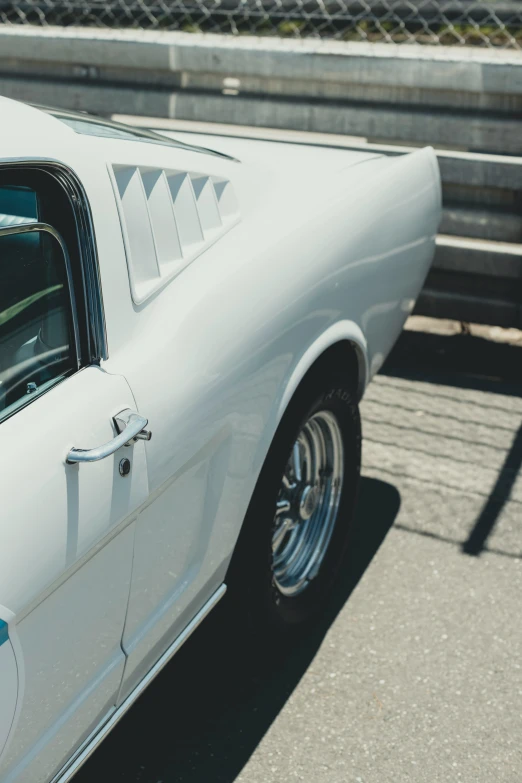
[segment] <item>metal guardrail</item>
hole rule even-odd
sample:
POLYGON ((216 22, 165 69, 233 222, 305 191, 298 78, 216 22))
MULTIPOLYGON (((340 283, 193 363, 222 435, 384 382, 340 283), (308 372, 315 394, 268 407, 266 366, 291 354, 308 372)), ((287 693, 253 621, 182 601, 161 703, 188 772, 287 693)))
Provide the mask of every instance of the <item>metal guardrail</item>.
POLYGON ((444 214, 435 260, 417 309, 425 314, 522 328, 522 54, 508 52, 414 46, 393 48, 384 44, 336 43, 135 31, 96 31, 59 29, 0 28, 0 93, 24 100, 102 113, 154 117, 165 127, 170 120, 227 124, 218 132, 245 136, 272 137, 292 142, 377 150, 390 155, 402 154, 412 147, 431 143, 437 150, 443 183, 444 214))

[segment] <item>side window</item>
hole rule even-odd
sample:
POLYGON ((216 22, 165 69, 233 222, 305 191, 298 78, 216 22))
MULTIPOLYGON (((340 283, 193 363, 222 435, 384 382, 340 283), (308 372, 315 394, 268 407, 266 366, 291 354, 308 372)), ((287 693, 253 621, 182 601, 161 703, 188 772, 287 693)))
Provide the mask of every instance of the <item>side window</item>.
POLYGON ((0 187, 0 227, 5 227, 38 221, 38 215, 37 200, 35 191, 27 187, 8 186, 6 187, 0 187))
POLYGON ((51 228, 38 224, 37 195, 28 188, 2 187, 0 191, 0 420, 9 415, 78 367, 74 320, 73 301, 69 285, 68 260, 60 239, 51 228))

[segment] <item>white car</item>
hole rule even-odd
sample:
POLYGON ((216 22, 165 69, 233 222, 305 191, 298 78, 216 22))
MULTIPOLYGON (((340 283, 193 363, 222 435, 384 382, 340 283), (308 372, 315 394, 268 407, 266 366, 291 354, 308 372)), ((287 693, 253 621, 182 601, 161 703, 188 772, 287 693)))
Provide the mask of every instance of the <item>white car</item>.
POLYGON ((360 468, 361 437, 358 402, 373 374, 378 371, 411 311, 431 263, 440 215, 440 180, 434 152, 430 148, 395 157, 277 143, 180 134, 177 140, 80 114, 40 109, 0 98, 0 465, 2 510, 0 524, 0 783, 47 783, 68 780, 229 587, 236 609, 266 633, 289 633, 312 620, 325 605, 347 545, 360 468))

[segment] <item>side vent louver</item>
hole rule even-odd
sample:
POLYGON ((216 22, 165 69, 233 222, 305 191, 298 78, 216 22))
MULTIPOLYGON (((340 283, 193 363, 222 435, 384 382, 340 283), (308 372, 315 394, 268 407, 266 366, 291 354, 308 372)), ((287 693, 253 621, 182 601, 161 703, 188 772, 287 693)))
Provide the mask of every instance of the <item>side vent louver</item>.
POLYGON ((192 175, 191 179, 195 195, 202 228, 205 235, 209 234, 213 231, 221 227, 222 223, 221 217, 219 213, 217 199, 213 184, 209 177, 198 175, 192 175))
POLYGON ((158 265, 155 250, 151 224, 148 215, 146 197, 142 179, 137 167, 117 167, 114 171, 125 219, 128 243, 132 251, 133 275, 137 286, 159 275, 158 265))
POLYGON ((160 271, 165 264, 180 260, 183 256, 175 219, 171 203, 167 180, 163 171, 153 170, 141 170, 141 174, 147 199, 147 203, 158 262, 160 271))
POLYGON ((233 226, 239 219, 239 209, 231 183, 225 179, 204 174, 125 165, 112 165, 112 171, 126 248, 131 286, 134 302, 141 303, 233 226))
POLYGON ((173 173, 168 176, 169 185, 175 218, 181 238, 182 246, 186 248, 191 245, 199 243, 203 241, 203 235, 199 216, 197 210, 195 197, 190 177, 187 173, 173 173))
POLYGON ((238 214, 238 206, 233 189, 229 181, 225 179, 213 178, 214 189, 218 204, 218 208, 222 217, 226 219, 234 216, 238 214))

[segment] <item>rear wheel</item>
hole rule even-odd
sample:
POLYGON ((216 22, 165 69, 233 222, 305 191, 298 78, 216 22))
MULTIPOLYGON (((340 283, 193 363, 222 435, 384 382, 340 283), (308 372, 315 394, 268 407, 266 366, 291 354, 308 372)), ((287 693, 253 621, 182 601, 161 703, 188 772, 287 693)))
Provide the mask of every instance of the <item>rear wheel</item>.
POLYGON ((349 540, 359 480, 361 440, 359 411, 348 379, 338 374, 321 375, 317 373, 305 381, 296 394, 282 420, 264 464, 251 500, 227 579, 239 605, 254 627, 265 629, 267 624, 284 632, 296 631, 311 622, 327 601, 342 563, 349 540))

